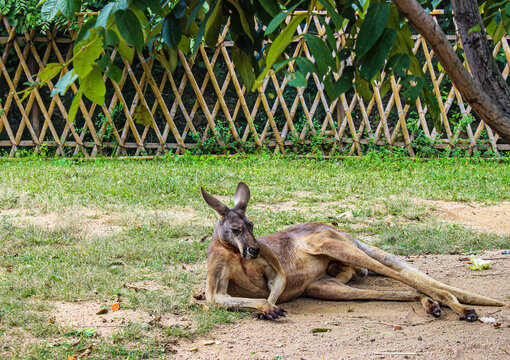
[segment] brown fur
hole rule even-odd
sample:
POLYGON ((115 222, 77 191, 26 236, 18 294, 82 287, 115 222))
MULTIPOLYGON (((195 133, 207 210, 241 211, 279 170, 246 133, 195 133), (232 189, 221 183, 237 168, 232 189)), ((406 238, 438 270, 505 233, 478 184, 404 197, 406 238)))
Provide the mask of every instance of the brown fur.
POLYGON ((348 300, 371 299, 406 301, 419 301, 430 315, 440 316, 439 302, 453 309, 462 320, 477 321, 477 315, 473 308, 464 306, 460 303, 479 305, 504 306, 505 303, 453 287, 436 281, 397 257, 382 250, 363 243, 344 231, 323 223, 308 223, 291 226, 284 231, 255 239, 252 232, 253 223, 244 215, 251 192, 245 183, 239 183, 234 196, 236 206, 230 209, 202 189, 203 198, 220 216, 208 251, 206 296, 208 301, 219 306, 235 309, 246 308, 255 309, 259 318, 276 319, 285 312, 275 304, 305 296, 331 300, 348 300), (355 276, 364 277, 368 270, 396 279, 414 288, 416 292, 381 291, 358 289, 345 285, 355 276))

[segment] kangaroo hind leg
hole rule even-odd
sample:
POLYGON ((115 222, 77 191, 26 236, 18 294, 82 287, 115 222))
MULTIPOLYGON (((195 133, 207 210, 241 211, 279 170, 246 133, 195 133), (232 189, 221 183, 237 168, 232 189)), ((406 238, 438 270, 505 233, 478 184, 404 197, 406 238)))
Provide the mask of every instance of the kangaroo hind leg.
POLYGON ((347 239, 343 238, 342 234, 332 230, 317 234, 317 238, 313 239, 308 243, 309 247, 309 252, 313 254, 323 254, 352 266, 361 267, 402 282, 425 294, 449 307, 457 313, 460 319, 464 319, 468 321, 476 321, 478 317, 474 309, 460 304, 456 297, 447 291, 433 287, 429 284, 423 282, 411 274, 401 273, 372 258, 347 239))

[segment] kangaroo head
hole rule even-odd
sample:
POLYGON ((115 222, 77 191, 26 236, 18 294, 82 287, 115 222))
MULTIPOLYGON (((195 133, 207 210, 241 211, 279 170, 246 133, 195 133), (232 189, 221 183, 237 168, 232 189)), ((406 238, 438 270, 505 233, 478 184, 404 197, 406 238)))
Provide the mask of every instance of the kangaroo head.
POLYGON ((238 249, 241 255, 247 259, 254 259, 258 257, 260 252, 260 248, 253 234, 253 222, 247 218, 245 214, 250 196, 250 191, 248 187, 245 183, 241 182, 238 185, 234 195, 234 206, 231 210, 219 200, 208 193, 201 187, 202 196, 206 203, 218 213, 219 218, 214 231, 214 236, 219 238, 221 242, 231 245, 238 249))

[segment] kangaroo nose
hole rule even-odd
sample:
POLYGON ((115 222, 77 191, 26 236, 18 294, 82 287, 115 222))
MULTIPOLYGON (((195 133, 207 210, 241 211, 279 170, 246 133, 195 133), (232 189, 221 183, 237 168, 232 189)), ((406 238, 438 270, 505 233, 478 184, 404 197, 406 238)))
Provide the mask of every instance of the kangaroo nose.
POLYGON ((251 247, 248 250, 249 254, 255 257, 257 257, 259 255, 260 251, 260 249, 251 247))

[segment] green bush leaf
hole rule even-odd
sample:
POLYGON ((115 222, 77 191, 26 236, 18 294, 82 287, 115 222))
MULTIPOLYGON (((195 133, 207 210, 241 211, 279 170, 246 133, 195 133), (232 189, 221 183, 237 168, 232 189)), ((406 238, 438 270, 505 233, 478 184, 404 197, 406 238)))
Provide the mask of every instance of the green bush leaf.
POLYGON ((144 104, 139 104, 135 109, 133 118, 135 122, 136 123, 144 126, 147 127, 152 125, 152 119, 151 114, 149 110, 144 104))
POLYGON ((408 54, 404 53, 398 53, 391 57, 388 61, 386 67, 392 71, 396 74, 402 77, 405 77, 410 66, 410 58, 408 54))
POLYGON ((306 78, 304 74, 300 72, 291 72, 293 73, 289 73, 287 77, 289 80, 288 79, 288 84, 295 87, 305 87, 307 86, 307 82, 306 78))
POLYGON ((85 40, 83 40, 75 44, 73 61, 74 66, 74 70, 80 78, 87 76, 92 70, 93 64, 98 65, 94 62, 99 58, 103 50, 102 38, 95 32, 94 35, 85 40))
MULTIPOLYGON (((140 52, 142 52, 144 44, 144 38, 143 33, 140 22, 137 17, 130 9, 116 11, 114 15, 114 20, 119 32, 126 42, 140 52)), ((85 91, 84 90, 84 94, 87 95, 85 91)))
POLYGON ((95 27, 102 27, 106 29, 108 26, 109 19, 111 15, 115 13, 118 9, 116 6, 117 3, 113 2, 115 3, 110 3, 103 7, 99 13, 95 23, 95 27))
POLYGON ((206 44, 211 48, 215 48, 217 43, 222 23, 223 13, 222 8, 222 4, 220 1, 211 15, 205 28, 205 35, 204 39, 206 44))
POLYGON ((162 8, 159 0, 133 0, 133 4, 139 9, 145 12, 146 8, 150 8, 153 12, 158 13, 162 12, 162 8))
POLYGON ((74 97, 68 112, 68 118, 71 123, 75 123, 74 122, 79 106, 80 102, 82 98, 83 90, 80 88, 74 97))
POLYGON ((81 8, 81 0, 58 0, 58 6, 60 10, 64 16, 70 19, 74 19, 75 17, 75 13, 79 12, 81 8))
POLYGON ((113 80, 117 83, 120 83, 122 78, 122 71, 120 68, 113 64, 110 64, 108 67, 107 71, 105 73, 109 78, 113 80))
POLYGON ((162 32, 163 40, 167 46, 171 48, 176 49, 179 43, 181 36, 181 24, 179 19, 176 19, 172 12, 169 15, 165 17, 163 21, 162 32))
POLYGON ((59 63, 50 63, 45 66, 45 67, 38 75, 40 79, 39 81, 42 83, 46 83, 52 79, 54 77, 59 74, 63 67, 63 65, 59 63))
POLYGON ((335 84, 335 92, 337 97, 349 90, 353 87, 353 82, 355 75, 354 68, 352 65, 348 65, 350 66, 347 66, 343 69, 342 74, 339 79, 335 84))
POLYGON ((42 6, 41 11, 41 18, 44 20, 49 21, 53 19, 57 14, 59 11, 59 0, 46 0, 42 6))
POLYGON ((317 73, 317 69, 314 63, 313 63, 308 59, 303 57, 299 57, 297 58, 296 59, 296 63, 301 71, 305 76, 309 74, 310 73, 317 73))
POLYGON ((389 8, 388 4, 382 3, 372 3, 369 7, 357 38, 355 52, 359 58, 367 53, 378 40, 382 34, 389 16, 389 8))
POLYGON ((262 83, 264 79, 268 72, 281 54, 291 42, 297 27, 303 20, 308 14, 301 14, 294 17, 289 24, 284 29, 276 38, 271 45, 267 53, 266 58, 266 66, 264 70, 257 78, 253 86, 255 88, 259 87, 262 83))
POLYGON ((303 36, 313 56, 314 56, 316 65, 322 77, 324 75, 328 72, 328 67, 335 68, 336 64, 333 58, 331 51, 322 39, 314 35, 308 34, 304 34, 303 36))
POLYGON ((103 79, 103 76, 98 64, 94 63, 92 67, 92 71, 84 78, 80 77, 80 88, 83 89, 83 94, 90 100, 95 103, 99 105, 104 105, 106 90, 105 83, 103 79))
POLYGON ((180 19, 184 17, 186 12, 187 5, 186 4, 186 0, 179 0, 179 1, 173 9, 174 16, 178 19, 180 19))
POLYGON ((304 1, 305 0, 301 0, 289 9, 289 10, 278 13, 269 24, 266 28, 265 33, 266 36, 274 32, 280 25, 290 13, 295 10, 296 7, 304 1))
POLYGON ((54 87, 51 93, 51 97, 57 94, 64 95, 69 87, 78 77, 78 75, 73 71, 75 70, 70 70, 61 77, 54 87))
POLYGON ((240 76, 243 82, 247 89, 251 89, 253 85, 254 81, 254 73, 252 64, 250 56, 236 46, 234 45, 232 49, 232 59, 235 65, 236 69, 240 76))
POLYGON ((338 13, 335 7, 334 1, 324 0, 318 0, 322 6, 326 9, 331 19, 334 24, 336 29, 339 30, 342 28, 342 18, 338 13))
POLYGON ((383 65, 396 37, 397 32, 394 29, 386 28, 378 41, 367 53, 362 60, 360 71, 361 75, 368 81, 370 82, 383 65))

